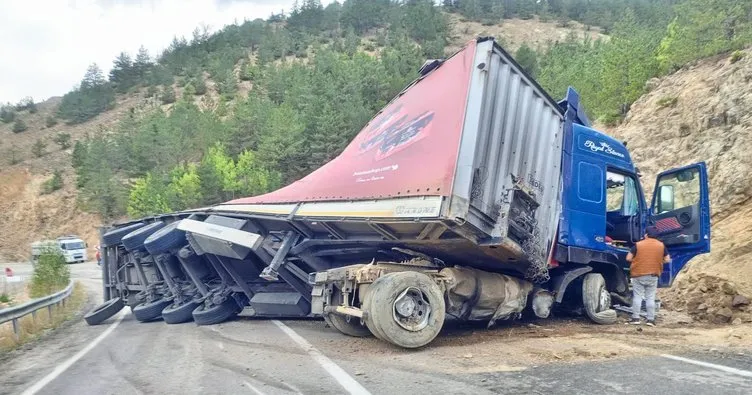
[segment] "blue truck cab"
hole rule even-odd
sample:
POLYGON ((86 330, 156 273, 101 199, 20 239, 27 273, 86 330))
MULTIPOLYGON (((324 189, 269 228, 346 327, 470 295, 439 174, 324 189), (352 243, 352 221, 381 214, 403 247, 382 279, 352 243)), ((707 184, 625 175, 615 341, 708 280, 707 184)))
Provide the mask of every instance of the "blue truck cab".
POLYGON ((678 273, 695 255, 710 252, 710 209, 707 168, 704 162, 662 172, 658 176, 650 202, 640 184, 640 174, 625 144, 592 128, 579 102, 579 95, 570 87, 566 99, 558 103, 565 109, 562 200, 562 211, 552 265, 568 271, 567 265, 576 264, 587 265, 604 274, 609 290, 622 294, 628 289, 629 267, 626 257, 630 247, 642 239, 648 226, 655 226, 672 259, 665 267, 658 283, 662 287, 670 286, 678 273))

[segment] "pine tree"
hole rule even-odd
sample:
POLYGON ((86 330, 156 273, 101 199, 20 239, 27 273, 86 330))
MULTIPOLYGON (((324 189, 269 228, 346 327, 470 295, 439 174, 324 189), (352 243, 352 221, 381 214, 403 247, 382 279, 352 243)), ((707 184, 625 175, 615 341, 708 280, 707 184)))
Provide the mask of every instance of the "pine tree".
POLYGON ((110 72, 109 77, 110 82, 114 85, 116 90, 122 94, 136 84, 136 80, 138 76, 130 57, 126 52, 121 52, 113 62, 113 66, 110 72))
POLYGON ((20 133, 26 131, 28 128, 26 124, 22 119, 18 118, 14 123, 12 127, 13 134, 14 133, 20 133))
POLYGON ((538 66, 537 53, 524 42, 518 49, 515 54, 514 58, 523 68, 528 74, 534 77, 537 73, 538 66))
POLYGON ((80 87, 83 90, 95 88, 104 85, 106 81, 101 70, 96 63, 92 63, 88 68, 81 82, 80 87))
POLYGON ((137 76, 139 80, 143 81, 146 77, 149 72, 152 68, 154 64, 146 48, 141 46, 136 56, 133 66, 135 75, 137 76))
POLYGON ((43 140, 39 139, 38 138, 34 144, 33 144, 31 152, 37 157, 41 157, 45 155, 46 153, 46 149, 47 145, 43 140))

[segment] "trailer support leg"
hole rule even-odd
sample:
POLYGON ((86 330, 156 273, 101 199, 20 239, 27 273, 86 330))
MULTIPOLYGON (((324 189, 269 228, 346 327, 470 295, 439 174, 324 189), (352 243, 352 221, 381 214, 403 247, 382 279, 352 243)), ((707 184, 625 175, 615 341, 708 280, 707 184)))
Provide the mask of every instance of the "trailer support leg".
POLYGON ((268 267, 265 268, 260 275, 260 277, 268 281, 278 281, 279 272, 286 262, 286 257, 292 247, 298 239, 298 235, 294 232, 291 231, 286 234, 281 245, 268 267))

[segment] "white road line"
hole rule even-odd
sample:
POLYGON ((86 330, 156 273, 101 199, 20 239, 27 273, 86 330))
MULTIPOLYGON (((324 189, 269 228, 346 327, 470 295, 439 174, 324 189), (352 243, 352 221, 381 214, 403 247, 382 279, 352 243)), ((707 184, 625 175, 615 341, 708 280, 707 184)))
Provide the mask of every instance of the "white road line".
POLYGON ((300 346, 334 378, 345 390, 351 394, 364 395, 370 395, 370 392, 340 367, 314 347, 306 340, 282 322, 277 320, 271 320, 276 325, 300 346))
POLYGON ((73 356, 57 366, 56 366, 54 370, 23 392, 22 395, 31 395, 35 394, 66 371, 70 367, 94 348, 116 328, 127 314, 128 309, 122 309, 116 320, 102 333, 85 347, 73 356))
POLYGON ((285 382, 281 382, 281 384, 285 386, 291 390, 298 395, 304 395, 298 388, 290 384, 285 382))
POLYGON ((222 342, 218 342, 218 347, 222 350, 224 350, 224 346, 222 342))
POLYGON ((243 384, 250 388, 256 395, 265 395, 264 393, 248 382, 247 381, 243 381, 243 384))
POLYGON ((749 371, 730 367, 687 358, 666 354, 662 354, 661 357, 687 363, 705 367, 722 371, 733 374, 752 378, 752 371, 749 371))

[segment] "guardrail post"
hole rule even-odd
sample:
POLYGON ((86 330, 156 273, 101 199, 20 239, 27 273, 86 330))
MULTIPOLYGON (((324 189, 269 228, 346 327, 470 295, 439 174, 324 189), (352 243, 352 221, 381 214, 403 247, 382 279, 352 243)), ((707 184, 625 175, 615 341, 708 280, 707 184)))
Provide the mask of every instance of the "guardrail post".
POLYGON ((18 341, 20 340, 20 337, 18 325, 18 321, 17 319, 13 319, 12 322, 13 329, 15 340, 18 341))
POLYGON ((31 313, 33 322, 36 324, 37 318, 36 309, 35 311, 31 311, 33 312, 31 313))
POLYGON ((48 311, 48 314, 50 322, 52 321, 52 305, 48 305, 47 307, 48 311))

